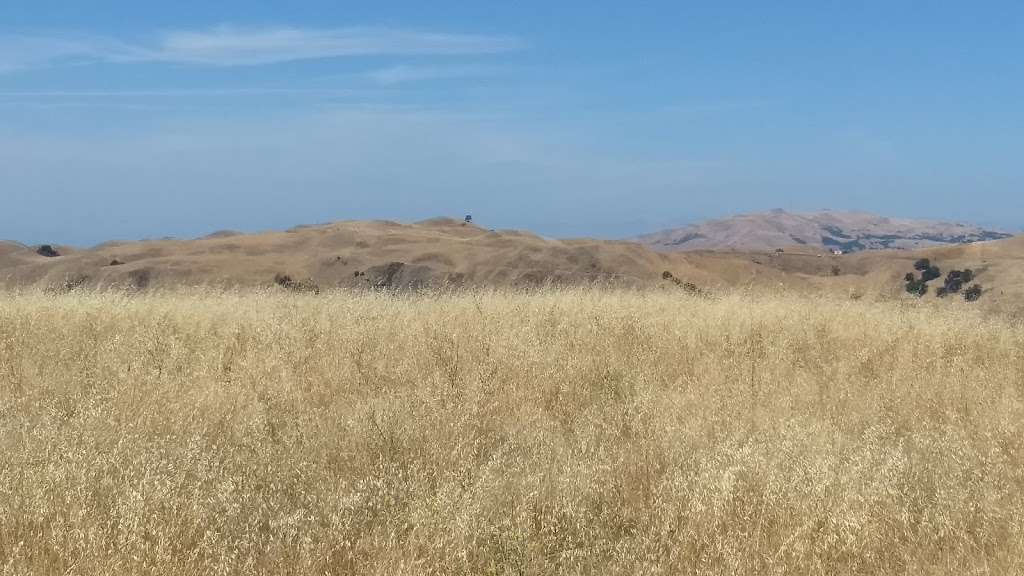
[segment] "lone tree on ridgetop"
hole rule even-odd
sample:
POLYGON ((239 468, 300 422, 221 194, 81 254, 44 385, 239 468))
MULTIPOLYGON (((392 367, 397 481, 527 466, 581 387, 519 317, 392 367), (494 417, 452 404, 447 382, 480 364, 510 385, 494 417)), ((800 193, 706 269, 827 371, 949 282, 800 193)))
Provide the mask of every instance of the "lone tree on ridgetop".
POLYGON ((37 254, 46 257, 57 257, 61 254, 49 244, 44 244, 36 250, 37 254))

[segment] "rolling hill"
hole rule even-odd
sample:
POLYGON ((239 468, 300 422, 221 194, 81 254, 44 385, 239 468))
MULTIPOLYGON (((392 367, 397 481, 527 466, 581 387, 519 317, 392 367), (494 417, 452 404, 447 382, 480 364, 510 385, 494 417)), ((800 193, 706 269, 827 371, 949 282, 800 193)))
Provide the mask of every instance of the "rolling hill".
POLYGON ((11 286, 59 286, 69 284, 105 287, 116 286, 147 288, 205 285, 222 286, 252 286, 272 283, 276 276, 287 276, 299 281, 309 280, 323 287, 348 287, 413 288, 429 285, 469 285, 514 286, 550 283, 575 284, 591 282, 640 283, 656 277, 671 259, 634 243, 587 240, 552 241, 524 231, 492 231, 451 219, 435 219, 412 224, 378 221, 348 221, 315 226, 301 226, 285 232, 246 234, 221 232, 193 240, 151 240, 135 242, 111 242, 83 251, 58 246, 59 257, 46 257, 37 253, 37 248, 11 243, 0 244, 0 284, 11 286))
POLYGON ((345 221, 256 234, 222 232, 191 240, 164 239, 129 242, 108 242, 87 250, 54 245, 59 257, 45 257, 35 247, 0 241, 0 288, 32 287, 58 291, 75 288, 174 289, 184 287, 271 287, 277 284, 296 289, 330 288, 413 289, 424 287, 529 287, 545 285, 579 286, 592 284, 673 289, 687 284, 713 291, 722 289, 785 290, 876 298, 904 298, 903 279, 917 258, 928 257, 944 272, 953 268, 970 268, 978 273, 978 282, 985 286, 985 306, 1020 307, 1024 299, 1024 237, 906 250, 869 250, 838 256, 809 243, 779 250, 711 250, 659 251, 635 242, 586 239, 554 240, 519 230, 490 230, 455 220, 441 218, 410 224, 381 221, 345 221))
POLYGON ((156 289, 189 286, 237 287, 274 285, 275 278, 289 277, 296 286, 314 284, 322 288, 377 288, 400 289, 447 286, 527 287, 548 284, 562 285, 605 284, 636 287, 665 283, 664 272, 701 286, 736 286, 783 285, 795 288, 814 288, 814 277, 829 274, 828 260, 794 252, 784 257, 723 252, 663 253, 634 242, 587 239, 556 240, 517 230, 489 230, 453 219, 440 218, 409 224, 386 221, 345 221, 313 226, 299 226, 288 231, 245 234, 222 232, 191 240, 160 239, 131 242, 108 242, 87 250, 54 245, 59 257, 40 256, 38 248, 14 243, 0 244, 0 286, 57 289, 77 286, 107 288, 156 289))

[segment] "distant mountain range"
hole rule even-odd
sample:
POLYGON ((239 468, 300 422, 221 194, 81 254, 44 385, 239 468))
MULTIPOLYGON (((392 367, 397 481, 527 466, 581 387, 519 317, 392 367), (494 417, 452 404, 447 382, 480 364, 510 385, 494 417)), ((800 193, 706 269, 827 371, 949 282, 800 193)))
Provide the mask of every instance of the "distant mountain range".
POLYGON ((1009 238, 1012 234, 967 224, 939 221, 890 218, 867 213, 824 211, 813 213, 793 213, 777 209, 769 212, 739 215, 722 219, 711 220, 688 226, 666 230, 634 238, 638 242, 658 250, 767 250, 797 245, 850 252, 881 249, 913 249, 1009 238))

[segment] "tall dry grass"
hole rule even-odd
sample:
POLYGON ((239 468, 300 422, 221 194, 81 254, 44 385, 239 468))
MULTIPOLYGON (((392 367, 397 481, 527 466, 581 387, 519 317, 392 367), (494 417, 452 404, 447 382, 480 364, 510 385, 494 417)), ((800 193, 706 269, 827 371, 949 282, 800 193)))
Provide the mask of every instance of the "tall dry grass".
POLYGON ((712 300, 662 293, 566 290, 529 294, 489 292, 442 296, 227 294, 0 296, 0 572, 10 574, 1005 574, 1024 572, 1024 329, 968 310, 781 296, 728 296, 712 300))

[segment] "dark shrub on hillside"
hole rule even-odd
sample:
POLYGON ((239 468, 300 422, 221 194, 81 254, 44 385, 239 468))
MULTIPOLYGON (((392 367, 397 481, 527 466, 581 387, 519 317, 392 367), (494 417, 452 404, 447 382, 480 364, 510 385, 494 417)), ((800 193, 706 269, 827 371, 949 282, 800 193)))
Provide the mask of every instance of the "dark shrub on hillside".
POLYGON ((834 276, 838 276, 841 274, 841 270, 839 266, 832 266, 831 269, 831 274, 834 276))
POLYGON ((306 292, 315 294, 319 294, 320 290, 319 286, 311 279, 307 279, 302 281, 296 281, 292 279, 290 275, 278 273, 274 278, 274 283, 279 286, 286 289, 298 292, 306 292))
POLYGON ((940 298, 941 298, 947 295, 948 291, 947 287, 945 286, 941 286, 937 288, 936 292, 936 296, 940 298))
POLYGON ((61 254, 50 245, 44 244, 36 250, 37 254, 46 257, 57 257, 61 254))
POLYGON ((947 278, 945 282, 944 287, 948 292, 954 293, 959 292, 962 286, 962 281, 958 278, 947 278))
POLYGON ((914 273, 910 272, 906 274, 904 278, 905 282, 912 282, 916 279, 914 273))
POLYGON ((931 267, 930 259, 925 258, 917 260, 914 264, 914 269, 920 271, 926 270, 931 267))
POLYGON ((923 296, 927 293, 928 287, 924 281, 915 279, 915 280, 906 283, 905 289, 908 293, 913 294, 917 296, 923 296))
POLYGON ((969 302, 975 301, 979 299, 983 291, 982 287, 978 284, 974 284, 965 290, 963 294, 965 300, 969 302))
POLYGON ((691 282, 686 282, 681 279, 677 278, 669 271, 664 271, 662 274, 662 279, 670 281, 688 293, 699 296, 709 296, 706 292, 700 288, 695 284, 691 282))
POLYGON ((124 264, 125 263, 117 259, 113 259, 109 264, 109 266, 119 266, 124 264))
POLYGON ((681 288, 685 291, 691 294, 699 296, 707 296, 707 293, 701 289, 693 283, 689 282, 685 282, 681 284, 681 288))
POLYGON ((964 283, 968 283, 972 282, 975 276, 972 269, 966 269, 961 272, 960 280, 964 283))
POLYGON ((927 282, 934 279, 941 277, 941 273, 940 269, 936 266, 930 266, 922 272, 922 281, 927 282))

